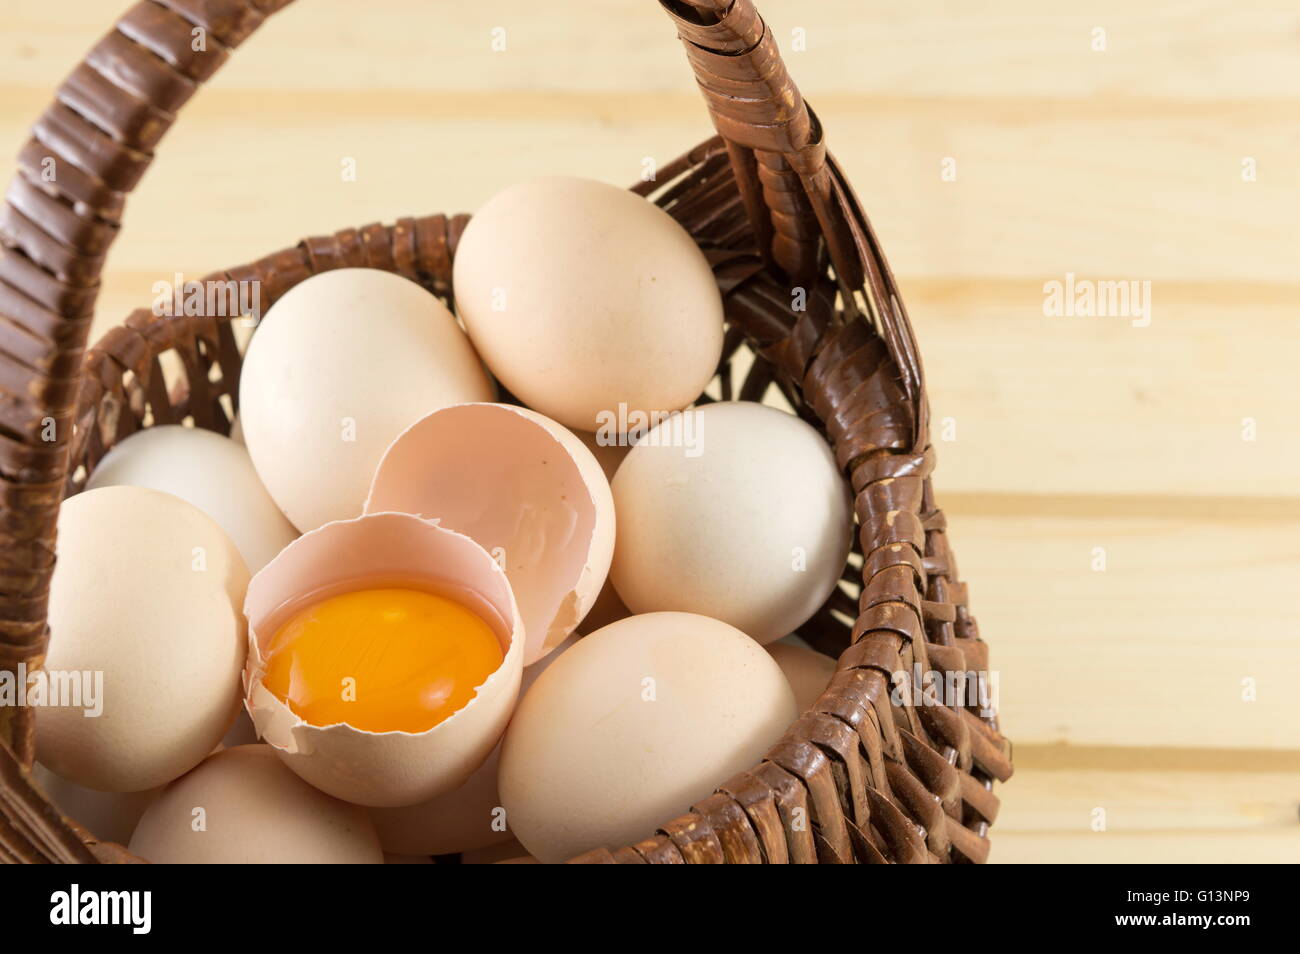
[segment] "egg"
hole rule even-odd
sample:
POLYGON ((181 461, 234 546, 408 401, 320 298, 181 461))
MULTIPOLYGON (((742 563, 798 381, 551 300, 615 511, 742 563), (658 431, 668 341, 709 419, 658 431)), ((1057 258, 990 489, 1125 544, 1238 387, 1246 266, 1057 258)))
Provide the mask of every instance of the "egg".
POLYGON ((213 755, 187 775, 168 786, 142 817, 128 846, 133 853, 153 863, 178 864, 382 864, 384 860, 378 839, 364 810, 331 797, 310 786, 284 766, 268 746, 247 744, 213 755))
MULTIPOLYGON (((498 791, 497 781, 500 749, 499 744, 480 768, 456 789, 419 804, 397 808, 374 808, 369 811, 386 851, 403 854, 442 855, 474 851, 510 841, 512 837, 498 791)), ((537 678, 579 638, 574 636, 537 663, 524 669, 519 694, 522 699, 537 678)))
POLYGON ((301 532, 331 521, 359 516, 374 470, 389 443, 408 426, 435 409, 460 402, 493 400, 494 388, 463 331, 439 299, 406 278, 380 270, 348 268, 321 273, 292 288, 269 309, 249 343, 240 381, 240 423, 251 458, 271 497, 301 532))
POLYGON ((137 792, 100 792, 77 785, 58 776, 39 763, 32 766, 31 778, 46 796, 65 816, 72 818, 100 841, 127 844, 140 818, 162 789, 153 789, 137 792))
POLYGON ((693 403, 718 368, 723 339, 723 308, 711 268, 691 236, 664 211, 640 196, 607 184, 558 176, 521 182, 493 196, 471 219, 458 244, 452 273, 457 311, 477 349, 499 380, 523 403, 575 430, 596 431, 602 424, 634 414, 673 411, 693 403))
POLYGON ((656 826, 687 810, 741 770, 754 766, 796 718, 794 694, 775 660, 749 637, 727 624, 691 613, 655 613, 625 618, 581 639, 540 677, 520 703, 503 741, 499 774, 500 793, 512 831, 530 854, 544 863, 556 863, 598 846, 616 847, 650 837, 656 826))
POLYGON ((87 489, 118 485, 146 487, 170 493, 195 505, 219 524, 239 548, 251 574, 256 572, 299 534, 264 489, 245 448, 234 441, 210 431, 176 425, 162 425, 135 432, 110 450, 94 469, 87 482, 87 489))
MULTIPOLYGON (((249 654, 244 676, 246 705, 259 736, 301 777, 326 793, 359 805, 388 807, 415 804, 460 786, 487 759, 503 733, 518 694, 523 658, 523 631, 507 577, 488 553, 468 537, 407 513, 377 513, 326 525, 297 539, 251 580, 244 609, 249 623, 249 654), (460 708, 425 730, 359 728, 352 719, 312 722, 274 691, 274 649, 283 623, 294 618, 304 601, 375 588, 401 586, 452 599, 487 624, 500 645, 501 661, 460 708)), ((334 682, 337 694, 329 712, 356 706, 358 723, 369 710, 372 690, 366 676, 382 661, 364 653, 356 659, 357 669, 334 682)), ((318 678, 305 664, 290 670, 290 682, 318 678)), ((314 668, 323 672, 326 658, 314 668)))
POLYGON ((790 683, 795 695, 796 704, 800 712, 806 712, 827 688, 837 669, 836 660, 813 650, 781 641, 770 644, 766 648, 780 667, 790 683))
POLYGON ((82 706, 36 706, 37 760, 59 776, 91 789, 119 792, 141 791, 165 784, 199 763, 220 741, 235 717, 240 696, 239 675, 246 656, 245 623, 239 611, 250 576, 236 546, 213 520, 180 498, 150 489, 122 486, 85 491, 63 502, 58 519, 57 559, 49 601, 50 643, 43 669, 67 686, 82 686, 82 706))
POLYGON ((620 528, 609 578, 631 612, 680 611, 709 615, 727 622, 764 644, 780 639, 805 623, 828 598, 840 578, 850 549, 853 520, 849 489, 825 440, 809 424, 784 411, 750 402, 718 402, 685 412, 643 435, 620 466, 612 485, 620 528))
POLYGON ((593 605, 606 578, 614 547, 615 513, 610 487, 597 461, 579 438, 562 426, 533 411, 503 404, 464 404, 436 411, 413 425, 396 439, 377 467, 365 512, 396 511, 422 516, 471 537, 495 557, 504 568, 517 602, 526 639, 524 665, 531 665, 556 647, 573 631, 593 605))

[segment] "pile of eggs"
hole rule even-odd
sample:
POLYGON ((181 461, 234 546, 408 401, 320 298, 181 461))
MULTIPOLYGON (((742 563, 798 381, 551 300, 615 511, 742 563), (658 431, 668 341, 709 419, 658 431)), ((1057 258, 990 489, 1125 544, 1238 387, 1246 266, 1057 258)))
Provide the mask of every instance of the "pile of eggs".
POLYGON ((783 410, 747 402, 696 402, 721 360, 723 308, 709 265, 688 234, 653 203, 603 183, 552 177, 519 184, 493 197, 466 227, 454 265, 455 314, 413 281, 381 270, 344 269, 318 274, 287 292, 263 317, 244 359, 235 437, 172 425, 146 429, 117 444, 60 512, 46 672, 103 674, 100 708, 38 707, 36 784, 93 832, 155 862, 384 862, 457 854, 465 861, 562 861, 589 848, 635 842, 757 761, 828 682, 834 662, 788 639, 829 597, 845 564, 854 520, 846 484, 825 442, 811 426, 783 410))

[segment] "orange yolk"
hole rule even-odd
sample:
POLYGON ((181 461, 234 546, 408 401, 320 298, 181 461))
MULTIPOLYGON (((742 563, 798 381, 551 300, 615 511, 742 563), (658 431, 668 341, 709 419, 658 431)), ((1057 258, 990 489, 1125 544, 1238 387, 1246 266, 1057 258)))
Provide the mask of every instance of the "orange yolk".
POLYGON ((481 618, 457 602, 427 592, 402 588, 376 588, 335 595, 297 611, 274 634, 269 649, 264 685, 304 721, 320 727, 344 722, 360 730, 422 732, 441 722, 468 703, 478 687, 503 663, 503 652, 495 633, 481 618))

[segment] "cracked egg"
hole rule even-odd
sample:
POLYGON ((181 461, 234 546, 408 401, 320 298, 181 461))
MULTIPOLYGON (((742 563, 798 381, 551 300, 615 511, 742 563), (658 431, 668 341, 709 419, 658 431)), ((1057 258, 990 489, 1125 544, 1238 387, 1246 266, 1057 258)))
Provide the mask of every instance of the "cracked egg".
POLYGON ((472 402, 439 409, 410 427, 391 444, 378 466, 364 512, 399 511, 429 519, 472 538, 503 566, 519 607, 526 643, 523 665, 530 665, 560 646, 593 606, 607 575, 613 551, 615 522, 613 496, 599 463, 577 435, 541 414, 511 405, 472 402))
POLYGON ((260 737, 272 747, 289 768, 318 789, 354 804, 389 807, 414 804, 458 787, 484 763, 502 735, 518 695, 524 656, 524 633, 508 577, 483 547, 467 536, 408 513, 380 512, 325 525, 296 539, 251 580, 244 605, 249 624, 249 653, 244 675, 246 705, 260 737))

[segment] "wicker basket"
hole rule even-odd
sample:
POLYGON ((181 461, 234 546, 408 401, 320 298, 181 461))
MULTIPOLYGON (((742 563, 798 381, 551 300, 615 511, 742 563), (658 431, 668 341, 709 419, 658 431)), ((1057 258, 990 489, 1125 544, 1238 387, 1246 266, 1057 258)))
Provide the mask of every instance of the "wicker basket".
MULTIPOLYGON (((1009 747, 986 706, 925 700, 908 679, 891 699, 894 673, 987 673, 987 658, 948 544, 944 516, 935 503, 924 382, 912 330, 878 241, 750 0, 660 0, 678 30, 719 134, 636 186, 688 229, 712 264, 725 299, 728 328, 722 363, 710 392, 720 399, 762 400, 772 388, 826 435, 855 493, 859 531, 841 585, 799 635, 840 662, 829 687, 755 768, 725 782, 714 794, 631 847, 596 846, 578 861, 602 863, 748 863, 983 862, 998 804, 991 785, 1011 776, 1009 747)), ((140 309, 88 351, 84 350, 106 253, 120 227, 125 198, 141 178, 178 110, 244 39, 288 0, 149 0, 132 8, 65 81, 23 149, 0 224, 0 667, 11 670, 43 660, 57 510, 113 444, 144 426, 182 422, 227 434, 236 406, 241 355, 234 328, 225 317, 161 317, 140 309), (191 48, 194 29, 207 31, 206 51, 191 48)), ((438 215, 339 231, 218 274, 211 279, 260 282, 264 305, 314 273, 360 265, 401 273, 449 302, 452 258, 467 218, 438 215)), ((35 753, 31 709, 0 708, 0 859, 13 862, 136 861, 120 846, 100 842, 45 801, 26 774, 35 753)))

